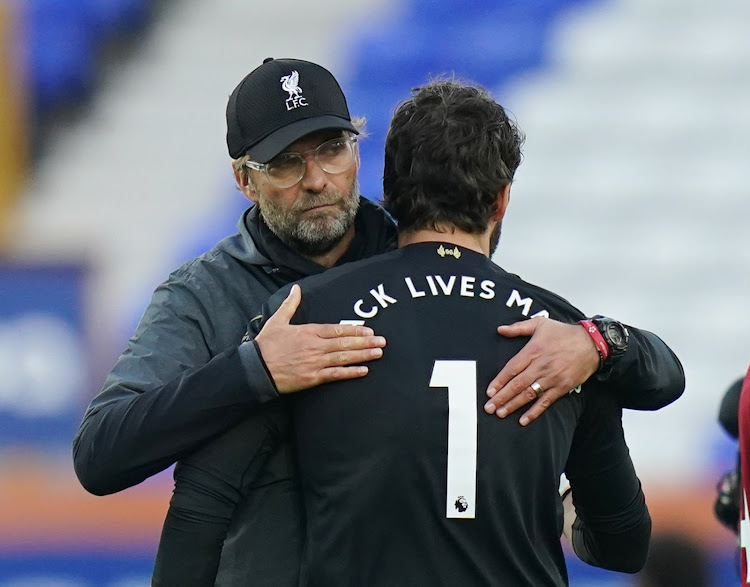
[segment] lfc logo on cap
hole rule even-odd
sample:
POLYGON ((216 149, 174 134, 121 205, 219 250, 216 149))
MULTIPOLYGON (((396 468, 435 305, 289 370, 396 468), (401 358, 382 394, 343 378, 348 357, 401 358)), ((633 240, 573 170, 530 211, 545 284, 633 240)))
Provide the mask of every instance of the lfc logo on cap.
POLYGON ((289 75, 281 77, 280 81, 283 90, 288 92, 289 96, 285 102, 287 110, 292 110, 302 106, 308 106, 306 99, 302 94, 302 89, 298 86, 299 78, 299 72, 295 70, 289 75))

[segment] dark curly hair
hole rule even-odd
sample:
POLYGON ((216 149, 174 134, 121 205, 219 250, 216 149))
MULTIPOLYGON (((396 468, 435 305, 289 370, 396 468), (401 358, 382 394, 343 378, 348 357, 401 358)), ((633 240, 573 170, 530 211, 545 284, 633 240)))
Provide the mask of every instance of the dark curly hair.
POLYGON ((462 84, 454 80, 436 80, 423 87, 414 89, 410 98, 399 105, 395 113, 386 139, 383 186, 384 190, 383 205, 398 223, 400 232, 424 229, 443 230, 453 227, 472 234, 478 234, 485 231, 497 206, 497 196, 502 189, 512 182, 515 172, 521 161, 521 148, 524 136, 502 107, 481 87, 462 84))

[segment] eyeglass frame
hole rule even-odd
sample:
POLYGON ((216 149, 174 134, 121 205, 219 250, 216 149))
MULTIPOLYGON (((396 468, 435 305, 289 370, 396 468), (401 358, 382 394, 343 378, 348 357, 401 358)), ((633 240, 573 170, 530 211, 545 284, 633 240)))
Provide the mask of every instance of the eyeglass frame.
POLYGON ((304 166, 298 179, 289 185, 283 186, 277 185, 269 175, 267 169, 269 164, 273 163, 273 159, 266 163, 260 163, 250 160, 245 162, 245 166, 249 168, 263 173, 269 182, 278 189, 287 189, 296 185, 303 179, 306 173, 306 161, 308 156, 312 154, 314 162, 326 173, 332 175, 338 175, 345 172, 349 169, 356 159, 354 148, 358 141, 357 137, 352 135, 331 138, 321 143, 316 147, 303 152, 285 151, 275 156, 284 155, 298 155, 302 161, 304 166), (320 163, 317 157, 317 152, 324 146, 334 141, 342 141, 347 144, 351 151, 352 157, 351 163, 345 168, 337 172, 331 172, 326 170, 320 163))

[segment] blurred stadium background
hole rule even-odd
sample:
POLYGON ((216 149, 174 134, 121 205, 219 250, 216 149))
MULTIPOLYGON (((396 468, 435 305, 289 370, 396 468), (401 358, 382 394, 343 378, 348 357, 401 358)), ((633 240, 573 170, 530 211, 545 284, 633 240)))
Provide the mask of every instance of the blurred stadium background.
MULTIPOLYGON (((715 422, 721 395, 750 363, 748 302, 750 245, 747 163, 750 158, 750 45, 747 41, 750 6, 745 0, 339 0, 269 2, 238 0, 0 0, 0 586, 131 587, 146 585, 171 486, 169 471, 119 495, 95 499, 79 487, 71 469, 70 442, 84 409, 132 331, 154 288, 170 270, 232 231, 245 202, 233 186, 224 140, 224 107, 234 85, 267 56, 304 58, 324 64, 342 81, 353 114, 367 116, 370 136, 362 143, 362 191, 369 199, 379 199, 384 134, 395 103, 432 75, 447 73, 484 84, 514 113, 528 138, 497 260, 505 268, 563 294, 588 314, 603 313, 659 333, 679 355, 687 372, 687 390, 682 400, 658 413, 626 415, 626 434, 653 513, 656 534, 677 533, 695 541, 707 554, 714 586, 735 584, 735 537, 713 518, 714 487, 721 473, 734 465, 736 447, 715 422)), ((609 587, 634 585, 632 577, 599 572, 571 561, 571 585, 609 587)))

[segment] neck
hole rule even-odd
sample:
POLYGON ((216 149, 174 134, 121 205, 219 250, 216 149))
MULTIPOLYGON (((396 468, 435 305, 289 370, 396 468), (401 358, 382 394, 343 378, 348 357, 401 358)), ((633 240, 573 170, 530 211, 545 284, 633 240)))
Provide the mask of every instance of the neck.
POLYGON ((341 239, 331 250, 324 254, 316 256, 309 257, 309 259, 324 267, 329 268, 334 266, 344 254, 346 252, 354 237, 355 231, 354 225, 349 228, 349 229, 341 239))
POLYGON ((429 229, 424 229, 399 233, 398 240, 398 244, 399 248, 412 244, 423 242, 441 242, 453 244, 469 249, 489 257, 490 255, 490 236, 492 227, 488 228, 483 234, 471 234, 451 227, 447 228, 443 232, 429 229))

